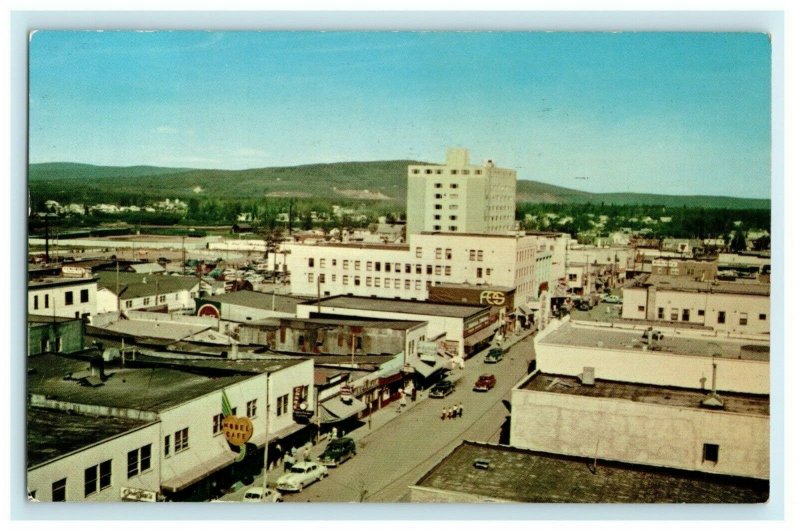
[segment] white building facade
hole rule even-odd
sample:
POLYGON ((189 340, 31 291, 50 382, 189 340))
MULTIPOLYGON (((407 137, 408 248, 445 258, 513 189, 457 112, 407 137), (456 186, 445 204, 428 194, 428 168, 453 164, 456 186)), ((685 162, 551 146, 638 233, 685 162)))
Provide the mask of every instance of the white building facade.
POLYGON ((469 233, 500 233, 513 230, 515 225, 516 171, 497 167, 489 160, 483 166, 470 165, 468 151, 464 149, 449 149, 444 165, 411 165, 408 169, 407 218, 407 234, 423 232, 469 233))
POLYGON ((32 280, 28 282, 28 313, 34 315, 76 318, 95 315, 97 311, 97 279, 92 277, 84 278, 52 277, 45 277, 32 280))

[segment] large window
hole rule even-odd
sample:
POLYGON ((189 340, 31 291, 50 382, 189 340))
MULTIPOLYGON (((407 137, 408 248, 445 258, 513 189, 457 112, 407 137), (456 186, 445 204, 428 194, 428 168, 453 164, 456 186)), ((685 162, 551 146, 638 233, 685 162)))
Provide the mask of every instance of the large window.
POLYGON ((746 313, 740 313, 739 316, 739 324, 742 326, 746 326, 748 323, 748 314, 746 313))
POLYGON ((288 393, 284 395, 279 397, 278 396, 276 415, 281 416, 287 413, 288 409, 289 397, 288 393))
POLYGON ((80 302, 83 303, 88 303, 89 301, 89 290, 87 289, 82 289, 80 292, 80 302))
POLYGON ((703 462, 717 463, 719 458, 719 445, 715 444, 705 443, 703 446, 703 462))
POLYGON ((151 469, 151 445, 148 444, 140 448, 128 452, 127 469, 127 477, 131 478, 138 475, 143 472, 151 469))
POLYGON ((96 465, 95 465, 85 469, 85 497, 87 497, 106 488, 110 487, 112 474, 112 460, 108 460, 96 465))
POLYGON ((246 408, 247 412, 247 417, 252 418, 256 417, 257 409, 257 399, 253 399, 253 400, 247 402, 246 408))
POLYGON ((724 324, 726 319, 726 315, 724 311, 719 311, 718 314, 718 324, 724 324))
POLYGON ((222 431, 223 418, 224 418, 222 413, 217 413, 212 418, 212 434, 215 435, 220 434, 222 431))
POLYGON ((52 483, 52 502, 62 502, 66 501, 66 489, 67 479, 63 478, 52 483))
POLYGON ((177 453, 189 448, 189 429, 188 427, 181 430, 175 432, 174 437, 174 452, 177 453))
POLYGON ((74 301, 74 295, 72 291, 66 291, 65 294, 65 305, 68 306, 73 305, 74 301))

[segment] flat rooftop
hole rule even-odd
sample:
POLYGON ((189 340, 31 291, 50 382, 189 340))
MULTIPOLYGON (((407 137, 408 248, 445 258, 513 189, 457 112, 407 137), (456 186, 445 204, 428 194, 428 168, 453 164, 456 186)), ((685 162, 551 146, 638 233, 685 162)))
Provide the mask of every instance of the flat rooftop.
MULTIPOLYGON (((474 306, 403 300, 348 296, 335 296, 321 300, 320 307, 326 307, 398 313, 425 315, 433 315, 446 317, 465 318, 471 317, 485 311, 489 306, 474 306)), ((316 306, 316 302, 310 301, 305 304, 316 306)))
POLYGON ((407 330, 413 329, 426 324, 425 321, 378 320, 365 320, 349 318, 338 319, 328 318, 312 318, 308 319, 294 318, 281 318, 280 321, 296 324, 304 324, 324 326, 344 326, 380 329, 407 330))
POLYGON ((56 286, 63 286, 77 284, 86 284, 99 282, 96 277, 72 277, 50 276, 31 278, 28 282, 28 289, 30 290, 35 289, 48 288, 56 286))
POLYGON ((93 416, 33 407, 28 407, 26 414, 26 434, 27 468, 31 468, 85 447, 139 428, 152 422, 124 418, 93 416))
POLYGON ((415 486, 470 494, 475 496, 517 502, 540 503, 759 503, 767 501, 769 494, 769 481, 716 475, 598 460, 595 474, 591 472, 592 459, 558 455, 484 443, 465 441, 426 474, 415 486), (476 458, 489 461, 489 468, 485 470, 473 467, 476 458))
POLYGON ((689 277, 683 276, 659 275, 652 274, 647 277, 626 287, 643 288, 653 285, 658 289, 688 292, 719 293, 764 296, 770 296, 770 284, 753 282, 751 283, 731 281, 697 281, 689 277))
MULTIPOLYGON (((700 409, 702 401, 709 396, 707 391, 685 389, 681 388, 595 379, 595 385, 583 385, 578 377, 566 375, 547 374, 539 372, 526 381, 520 388, 531 391, 544 392, 567 395, 624 400, 687 409, 700 409)), ((768 417, 770 410, 769 396, 726 392, 717 393, 724 404, 724 411, 734 413, 756 415, 768 417)))
POLYGON ((251 375, 243 375, 215 373, 205 374, 165 367, 132 368, 128 366, 123 368, 109 363, 105 364, 105 372, 108 377, 102 385, 95 387, 83 385, 77 380, 91 375, 90 361, 51 354, 42 354, 27 357, 28 374, 27 389, 28 393, 44 395, 49 399, 74 403, 159 412, 248 379, 251 375), (73 379, 65 379, 71 373, 73 379))
POLYGON ((384 243, 372 242, 340 242, 318 241, 311 244, 300 244, 309 247, 318 246, 341 248, 369 249, 374 250, 401 251, 409 251, 411 247, 407 244, 384 243))
MULTIPOLYGON (((675 328, 659 323, 653 329, 664 333, 664 339, 652 341, 651 353, 656 352, 681 355, 704 356, 710 357, 714 354, 719 354, 724 358, 769 362, 770 356, 770 344, 766 341, 733 341, 712 337, 705 338, 687 336, 685 328, 675 328)), ((581 325, 573 322, 567 322, 539 340, 541 344, 624 350, 643 353, 642 348, 646 343, 642 338, 643 329, 629 330, 618 328, 581 325)))
POLYGON ((287 295, 257 292, 247 290, 243 290, 205 297, 200 301, 212 301, 224 304, 229 304, 265 310, 272 310, 283 313, 295 313, 296 305, 310 300, 307 298, 287 295))
POLYGON ((236 360, 226 359, 172 359, 143 355, 137 355, 137 360, 145 361, 149 364, 160 365, 167 367, 206 368, 227 371, 234 373, 250 373, 254 374, 273 373, 303 363, 306 359, 291 358, 275 359, 240 359, 236 360))

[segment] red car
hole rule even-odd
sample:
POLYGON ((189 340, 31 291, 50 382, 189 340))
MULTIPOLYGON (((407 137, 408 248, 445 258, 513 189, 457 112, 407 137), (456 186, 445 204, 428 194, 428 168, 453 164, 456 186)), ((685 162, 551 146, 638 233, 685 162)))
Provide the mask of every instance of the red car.
POLYGON ((473 389, 475 391, 485 392, 491 389, 495 386, 496 382, 496 377, 492 374, 482 374, 475 383, 473 389))

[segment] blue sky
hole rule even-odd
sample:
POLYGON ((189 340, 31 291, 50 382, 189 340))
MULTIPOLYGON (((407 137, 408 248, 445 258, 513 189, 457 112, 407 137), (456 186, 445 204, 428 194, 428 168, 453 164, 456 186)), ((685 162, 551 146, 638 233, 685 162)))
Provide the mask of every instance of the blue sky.
POLYGON ((473 162, 491 158, 501 166, 518 169, 518 177, 594 192, 620 191, 770 197, 770 44, 767 35, 740 33, 692 33, 248 32, 103 32, 39 31, 30 41, 30 162, 70 161, 104 165, 149 165, 230 169, 356 160, 408 159, 442 161, 449 145, 469 148, 473 162))

